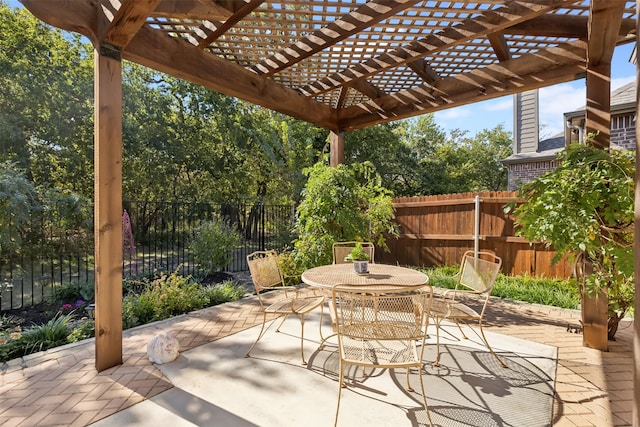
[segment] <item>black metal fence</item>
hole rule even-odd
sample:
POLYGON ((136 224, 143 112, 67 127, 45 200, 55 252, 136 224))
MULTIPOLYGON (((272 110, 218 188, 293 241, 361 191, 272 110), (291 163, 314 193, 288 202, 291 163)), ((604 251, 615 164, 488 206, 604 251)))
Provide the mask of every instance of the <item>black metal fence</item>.
MULTIPOLYGON (((227 271, 246 271, 246 255, 255 250, 276 249, 280 250, 291 243, 291 228, 295 213, 292 205, 265 205, 260 203, 245 205, 169 202, 123 201, 123 278, 135 278, 150 275, 158 271, 178 271, 182 274, 198 275, 199 271, 189 247, 195 231, 201 223, 216 218, 222 218, 235 225, 242 238, 234 253, 233 261, 226 267, 227 271)), ((0 311, 23 308, 40 303, 60 285, 68 282, 93 283, 94 268, 93 257, 93 229, 73 230, 73 239, 65 238, 63 243, 42 228, 42 221, 32 222, 30 249, 3 253, 0 262, 0 311)))

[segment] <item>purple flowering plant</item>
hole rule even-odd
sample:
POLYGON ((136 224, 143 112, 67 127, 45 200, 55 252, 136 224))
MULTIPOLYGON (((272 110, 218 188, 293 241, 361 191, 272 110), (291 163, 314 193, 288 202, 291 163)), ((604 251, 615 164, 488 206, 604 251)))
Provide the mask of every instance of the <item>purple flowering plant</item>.
POLYGON ((63 304, 60 308, 60 310, 63 314, 67 314, 70 313, 76 309, 83 308, 86 304, 86 302, 82 300, 77 300, 75 304, 67 303, 63 304))

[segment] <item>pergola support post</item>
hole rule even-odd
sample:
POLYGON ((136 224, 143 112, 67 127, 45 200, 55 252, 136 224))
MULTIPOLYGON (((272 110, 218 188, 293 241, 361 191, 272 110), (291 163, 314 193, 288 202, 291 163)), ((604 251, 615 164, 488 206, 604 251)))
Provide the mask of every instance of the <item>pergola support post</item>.
POLYGON ((607 62, 594 67, 588 65, 586 76, 586 105, 585 126, 587 135, 591 135, 592 138, 587 139, 587 143, 595 147, 603 149, 610 147, 611 121, 610 104, 611 82, 611 64, 607 62))
POLYGON ((95 58, 94 79, 94 113, 95 117, 94 166, 95 181, 94 204, 95 274, 95 366, 99 372, 122 363, 122 195, 122 72, 120 50, 109 46, 101 45, 94 53, 95 58))
POLYGON ((340 132, 330 131, 330 165, 333 167, 344 163, 344 142, 345 136, 344 132, 340 132))
MULTIPOLYGON (((633 326, 633 339, 634 375, 632 425, 635 427, 640 427, 640 322, 634 319, 633 326)), ((635 184, 634 217, 634 230, 640 230, 640 175, 638 172, 638 166, 640 163, 640 127, 636 123, 635 132, 636 141, 635 144, 635 159, 636 163, 635 184)), ((640 233, 634 232, 634 313, 640 313, 640 233)), ((640 88, 638 84, 640 81, 640 63, 637 58, 637 49, 636 52, 636 118, 640 108, 640 88)), ((636 50, 640 43, 640 10, 640 1, 636 1, 636 50)))

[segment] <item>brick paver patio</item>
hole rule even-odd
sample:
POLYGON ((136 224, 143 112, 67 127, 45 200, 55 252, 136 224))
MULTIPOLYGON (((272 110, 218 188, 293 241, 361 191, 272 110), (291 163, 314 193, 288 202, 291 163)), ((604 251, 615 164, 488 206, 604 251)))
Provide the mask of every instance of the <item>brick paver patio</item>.
MULTIPOLYGON (((253 296, 237 302, 229 303, 126 331, 124 335, 124 356, 122 365, 97 374, 94 367, 94 342, 91 340, 24 357, 3 365, 0 377, 0 426, 49 426, 60 425, 85 426, 174 387, 147 359, 146 344, 150 338, 162 331, 177 332, 182 351, 216 340, 258 324, 261 318, 257 301, 253 296)), ((632 321, 622 322, 615 342, 610 342, 610 352, 602 352, 582 347, 582 335, 567 331, 567 324, 578 324, 580 311, 496 300, 487 319, 487 330, 558 347, 558 363, 554 412, 554 426, 630 426, 633 403, 633 384, 632 321)))

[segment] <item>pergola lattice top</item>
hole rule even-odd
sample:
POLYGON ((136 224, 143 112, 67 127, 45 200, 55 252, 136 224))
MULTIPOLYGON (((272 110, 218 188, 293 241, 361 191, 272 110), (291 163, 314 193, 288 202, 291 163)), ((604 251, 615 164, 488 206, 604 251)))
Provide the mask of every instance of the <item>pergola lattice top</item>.
POLYGON ((563 0, 516 1, 510 0, 460 1, 406 0, 297 0, 275 1, 253 0, 50 0, 21 0, 29 9, 46 22, 87 35, 99 47, 115 47, 125 58, 333 130, 349 130, 575 79, 583 76, 587 60, 596 60, 615 45, 635 40, 635 2, 614 0, 571 1, 563 0))

